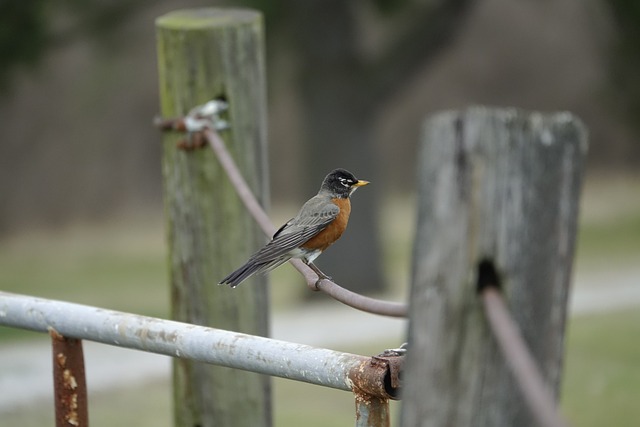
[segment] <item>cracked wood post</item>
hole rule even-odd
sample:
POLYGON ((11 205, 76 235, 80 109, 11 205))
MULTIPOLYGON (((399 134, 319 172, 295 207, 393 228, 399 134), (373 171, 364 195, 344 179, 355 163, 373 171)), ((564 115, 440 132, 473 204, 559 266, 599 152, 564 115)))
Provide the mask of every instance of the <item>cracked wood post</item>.
MULTIPOLYGON (((166 132, 163 137, 163 171, 173 319, 185 322, 263 336, 268 336, 268 289, 266 276, 255 277, 236 289, 218 286, 217 282, 245 260, 258 247, 264 244, 265 238, 240 201, 212 151, 208 147, 191 151, 179 150, 175 143, 185 136, 166 132)), ((172 12, 156 20, 162 117, 184 116, 192 107, 222 96, 230 105, 224 116, 231 128, 220 134, 259 201, 264 205, 268 202, 268 189, 266 147, 266 101, 264 43, 262 16, 257 12, 244 9, 195 9, 172 12)), ((271 426, 270 378, 262 375, 203 364, 176 358, 173 365, 175 426, 271 426)))
POLYGON ((506 302, 556 401, 561 378, 566 311, 576 236, 578 207, 587 146, 585 129, 580 121, 569 113, 545 114, 525 112, 513 109, 476 108, 438 114, 426 121, 419 160, 419 210, 414 255, 410 306, 409 347, 403 393, 401 426, 453 426, 532 427, 536 424, 489 329, 477 291, 479 263, 495 267, 506 302))

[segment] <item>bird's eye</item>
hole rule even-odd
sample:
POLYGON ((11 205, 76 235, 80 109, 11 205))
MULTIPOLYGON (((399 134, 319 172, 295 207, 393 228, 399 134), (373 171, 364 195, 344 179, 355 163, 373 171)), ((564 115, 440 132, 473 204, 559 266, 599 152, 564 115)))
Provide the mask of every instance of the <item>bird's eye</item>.
POLYGON ((349 179, 341 177, 337 178, 339 179, 340 183, 344 186, 348 188, 353 184, 353 181, 349 179))

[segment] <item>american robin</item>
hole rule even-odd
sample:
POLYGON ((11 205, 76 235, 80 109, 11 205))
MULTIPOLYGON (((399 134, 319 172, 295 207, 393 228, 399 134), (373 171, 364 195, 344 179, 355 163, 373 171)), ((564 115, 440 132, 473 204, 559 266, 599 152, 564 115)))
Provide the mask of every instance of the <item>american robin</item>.
POLYGON ((357 188, 367 185, 368 181, 358 179, 351 173, 343 169, 335 169, 325 177, 318 193, 304 204, 296 216, 283 225, 274 235, 271 241, 249 258, 245 264, 221 280, 220 284, 226 284, 235 287, 254 274, 267 272, 279 266, 292 258, 300 258, 316 272, 320 278, 328 278, 312 263, 322 252, 339 239, 346 229, 351 209, 350 197, 357 188))

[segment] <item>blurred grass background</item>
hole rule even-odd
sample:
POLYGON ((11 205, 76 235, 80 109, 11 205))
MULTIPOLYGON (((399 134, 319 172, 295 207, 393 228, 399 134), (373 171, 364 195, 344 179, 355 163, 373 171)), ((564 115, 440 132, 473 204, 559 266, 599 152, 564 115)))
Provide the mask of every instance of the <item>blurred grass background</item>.
MULTIPOLYGON (((384 272, 390 285, 385 298, 402 299, 407 293, 414 211, 412 198, 398 193, 412 188, 415 171, 413 167, 422 120, 434 112, 476 104, 506 106, 542 111, 571 111, 583 119, 590 131, 589 176, 584 197, 576 270, 577 281, 584 290, 613 289, 624 282, 627 289, 640 278, 640 169, 640 92, 637 0, 565 0, 556 2, 380 0, 349 2, 319 0, 266 2, 226 0, 148 1, 144 0, 88 1, 43 0, 0 3, 0 113, 4 138, 0 148, 0 289, 161 317, 168 316, 169 297, 163 224, 159 134, 148 122, 158 112, 154 19, 178 7, 249 5, 265 12, 269 90, 269 152, 275 224, 287 219, 317 186, 316 177, 340 165, 375 183, 378 191, 359 194, 354 216, 375 211, 388 227, 379 234, 384 243, 384 272), (357 159, 335 166, 335 157, 319 158, 321 152, 358 151, 357 159), (374 200, 373 194, 393 194, 394 200, 374 200), (390 202, 403 208, 400 212, 389 213, 390 202)), ((564 411, 577 426, 639 424, 638 310, 624 309, 570 318, 562 402, 564 411)), ((169 380, 152 380, 128 389, 108 391, 91 390, 90 410, 92 425, 170 426, 171 422, 169 380)), ((352 425, 353 401, 349 394, 276 379, 275 384, 275 425, 352 425)), ((291 268, 284 267, 273 273, 272 302, 276 314, 299 307, 300 301, 325 300, 324 295, 310 294, 291 268)), ((372 252, 356 270, 373 276, 359 281, 373 286, 380 275, 370 267, 379 255, 367 241, 377 230, 351 227, 343 242, 319 261, 335 264, 352 241, 358 250, 372 252)), ((52 404, 35 400, 32 405, 0 413, 0 425, 40 426, 52 424, 52 404)), ((19 345, 42 336, 0 327, 0 347, 19 345)), ((379 345, 335 348, 365 354, 378 353, 379 345)))
MULTIPOLYGON (((0 242, 0 290, 70 301, 165 318, 169 307, 163 220, 159 214, 117 219, 107 223, 76 225, 54 231, 22 233, 0 242)), ((592 427, 605 425, 636 426, 640 413, 637 403, 640 396, 640 346, 640 312, 637 308, 571 316, 568 326, 565 372, 562 389, 562 410, 575 426, 592 427)), ((640 176, 589 177, 584 194, 576 266, 577 274, 587 278, 591 273, 638 274, 640 254, 640 176)), ((90 392, 90 417, 93 426, 129 425, 144 426, 171 426, 170 384, 168 379, 154 379, 144 384, 116 390, 90 392)), ((274 382, 275 426, 350 426, 354 416, 353 398, 348 393, 278 379, 274 382)), ((390 222, 395 228, 396 240, 389 240, 391 234, 384 236, 390 249, 386 257, 388 281, 395 287, 387 298, 402 298, 406 293, 414 213, 412 200, 404 198, 405 209, 390 222)), ((296 297, 307 291, 288 267, 276 270, 272 282, 272 299, 276 313, 290 309, 301 301, 296 297)), ((53 424, 53 408, 36 401, 30 406, 17 408, 1 414, 2 425, 40 426, 53 424)), ((40 335, 0 327, 0 346, 15 345, 40 335)), ((335 350, 375 355, 381 349, 373 342, 369 345, 344 346, 335 350)), ((289 216, 291 207, 281 206, 275 209, 272 216, 276 222, 289 216)), ((596 286, 608 287, 616 284, 605 281, 596 286)), ((393 404, 393 413, 397 415, 399 404, 393 404)))

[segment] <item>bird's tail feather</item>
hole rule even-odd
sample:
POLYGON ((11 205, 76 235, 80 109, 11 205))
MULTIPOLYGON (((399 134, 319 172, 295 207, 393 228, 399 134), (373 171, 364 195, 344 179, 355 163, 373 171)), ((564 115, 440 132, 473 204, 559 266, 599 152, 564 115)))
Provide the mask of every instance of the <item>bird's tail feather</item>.
POLYGON ((289 257, 279 257, 268 262, 262 262, 258 263, 252 260, 251 260, 233 272, 220 281, 219 284, 227 284, 234 288, 250 277, 255 274, 268 272, 286 262, 291 258, 289 257))

